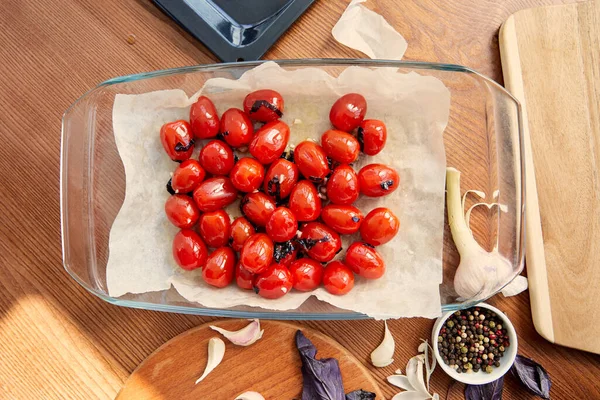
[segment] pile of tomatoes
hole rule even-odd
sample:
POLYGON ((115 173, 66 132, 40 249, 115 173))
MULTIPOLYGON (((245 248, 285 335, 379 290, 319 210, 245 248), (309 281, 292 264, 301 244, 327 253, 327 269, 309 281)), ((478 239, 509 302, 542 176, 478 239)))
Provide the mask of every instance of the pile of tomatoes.
POLYGON ((385 271, 385 262, 375 247, 389 242, 397 233, 400 225, 398 218, 388 208, 375 208, 365 216, 352 204, 362 195, 370 197, 384 196, 396 190, 399 184, 399 176, 393 168, 382 164, 369 164, 356 173, 352 166, 362 152, 367 155, 375 155, 383 149, 387 138, 386 126, 381 120, 365 119, 368 104, 362 95, 354 93, 344 95, 333 104, 329 117, 334 128, 323 133, 320 145, 311 141, 304 141, 287 151, 290 134, 290 127, 280 119, 284 110, 284 100, 278 92, 271 90, 258 90, 247 95, 243 103, 243 109, 229 108, 220 118, 212 101, 203 95, 190 108, 190 122, 182 120, 167 123, 161 128, 160 136, 164 149, 171 159, 180 163, 167 186, 171 195, 166 202, 165 211, 169 220, 180 229, 173 241, 173 256, 178 265, 185 270, 201 269, 206 284, 223 288, 235 280, 240 288, 254 291, 263 297, 273 299, 283 296, 293 288, 300 291, 311 291, 323 284, 328 292, 339 295, 347 293, 354 287, 354 273, 369 279, 381 278, 385 271), (342 249, 341 235, 358 233, 363 239, 350 244, 343 260, 332 260, 342 249), (242 216, 232 222, 224 209, 239 198, 242 216), (200 151, 198 160, 191 158, 197 140, 209 140, 200 151), (233 149, 241 153, 248 151, 252 157, 237 158, 233 149), (264 124, 255 131, 253 121, 264 124))

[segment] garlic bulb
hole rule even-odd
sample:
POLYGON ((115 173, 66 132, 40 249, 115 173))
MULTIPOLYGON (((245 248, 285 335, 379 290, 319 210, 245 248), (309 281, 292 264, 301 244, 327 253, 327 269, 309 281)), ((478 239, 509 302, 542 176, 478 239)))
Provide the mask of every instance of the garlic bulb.
POLYGON ((447 168, 446 174, 447 186, 447 198, 448 220, 454 242, 460 255, 460 262, 454 278, 454 287, 457 294, 461 297, 467 299, 483 299, 488 297, 498 290, 503 283, 507 282, 513 272, 511 262, 497 252, 496 248, 491 253, 482 248, 473 237, 471 232, 465 220, 464 210, 460 194, 460 172, 454 168, 447 168))

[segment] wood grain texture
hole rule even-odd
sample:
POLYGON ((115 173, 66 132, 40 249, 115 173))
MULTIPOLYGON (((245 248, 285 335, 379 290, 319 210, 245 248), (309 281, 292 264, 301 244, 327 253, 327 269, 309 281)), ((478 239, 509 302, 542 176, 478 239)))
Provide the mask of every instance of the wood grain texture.
MULTIPOLYGON (((334 358, 338 360, 346 393, 354 390, 363 389, 376 393, 378 397, 383 397, 379 384, 359 361, 343 347, 332 339, 312 329, 293 324, 273 321, 262 321, 261 326, 264 331, 264 337, 249 347, 235 346, 225 339, 206 324, 185 332, 163 345, 140 364, 128 379, 115 400, 128 400, 145 399, 150 400, 187 399, 192 400, 204 398, 215 400, 231 400, 241 393, 251 390, 261 393, 265 398, 300 398, 302 389, 301 360, 294 343, 296 332, 300 329, 304 334, 317 348, 317 358, 334 358), (208 341, 214 337, 220 337, 226 342, 225 355, 221 363, 202 382, 194 383, 204 371, 208 352, 208 341)), ((249 321, 237 320, 215 321, 215 325, 228 330, 238 330, 245 326, 249 321)))
POLYGON ((598 177, 598 160, 600 149, 600 0, 584 3, 537 8, 518 12, 509 18, 501 32, 501 50, 506 63, 504 71, 507 87, 523 101, 527 119, 526 134, 530 168, 527 173, 528 197, 526 206, 529 225, 527 235, 527 259, 531 289, 533 318, 536 328, 543 336, 556 343, 600 354, 600 340, 594 333, 593 324, 578 325, 582 318, 600 319, 600 291, 597 286, 600 276, 600 269, 596 267, 600 258, 599 235, 600 191, 598 177))
MULTIPOLYGON (((84 92, 110 77, 144 71, 215 62, 214 56, 147 1, 88 0, 62 1, 5 0, 0 13, 0 159, 0 337, 0 399, 112 399, 131 372, 144 359, 167 340, 211 318, 127 309, 109 305, 78 286, 62 268, 60 243, 59 186, 60 119, 65 109, 84 92), (129 33, 137 37, 132 46, 127 41, 129 33)), ((425 0, 370 0, 367 5, 385 16, 409 41, 406 60, 437 61, 465 64, 502 83, 497 40, 498 27, 513 11, 556 2, 552 0, 460 1, 425 0)), ((600 357, 549 344, 536 333, 531 322, 528 293, 509 299, 496 298, 493 303, 508 313, 519 334, 520 352, 544 364, 553 378, 552 396, 557 399, 600 398, 600 357)), ((397 391, 382 380, 414 355, 421 338, 429 338, 432 320, 406 319, 389 323, 397 342, 394 366, 378 370, 368 365, 368 355, 382 338, 382 323, 375 321, 336 321, 300 323, 330 335, 347 348, 379 379, 386 398, 397 391)), ((329 33, 348 1, 320 1, 313 5, 264 57, 268 58, 333 57, 358 57, 362 55, 333 41, 329 33)), ((533 399, 519 389, 512 378, 507 379, 504 399, 533 399)), ((433 389, 444 396, 451 380, 438 370, 432 381, 433 389)), ((462 385, 454 385, 449 398, 462 399, 462 385)))

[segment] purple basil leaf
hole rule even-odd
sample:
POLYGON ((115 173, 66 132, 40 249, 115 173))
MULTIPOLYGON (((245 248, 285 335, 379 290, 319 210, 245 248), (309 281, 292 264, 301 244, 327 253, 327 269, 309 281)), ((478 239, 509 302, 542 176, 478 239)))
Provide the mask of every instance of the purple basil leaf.
POLYGON ((359 389, 361 390, 356 390, 347 394, 346 393, 345 399, 348 400, 372 400, 376 398, 376 397, 375 393, 370 392, 359 389))
POLYGON ((465 400, 502 400, 503 382, 503 376, 497 380, 487 384, 483 385, 467 385, 465 389, 465 400))
POLYGON ((534 361, 523 356, 517 355, 511 370, 514 376, 532 393, 544 399, 549 399, 550 397, 551 381, 549 375, 543 367, 534 361))
POLYGON ((303 377, 303 383, 302 400, 345 400, 344 392, 340 368, 337 360, 332 358, 321 359, 319 360, 315 359, 317 350, 310 340, 304 336, 302 332, 298 330, 295 337, 296 345, 302 360, 302 366, 301 370, 303 377))

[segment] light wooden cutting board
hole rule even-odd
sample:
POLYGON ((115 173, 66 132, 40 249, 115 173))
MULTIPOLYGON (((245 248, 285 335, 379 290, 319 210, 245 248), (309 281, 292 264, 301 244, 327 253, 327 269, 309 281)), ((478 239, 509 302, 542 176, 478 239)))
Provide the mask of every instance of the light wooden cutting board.
POLYGON ((600 354, 600 336, 597 332, 600 321, 600 36, 600 0, 589 2, 524 10, 509 17, 500 30, 500 46, 505 85, 521 102, 523 107, 526 160, 526 258, 533 318, 537 331, 551 342, 600 354))

